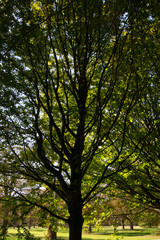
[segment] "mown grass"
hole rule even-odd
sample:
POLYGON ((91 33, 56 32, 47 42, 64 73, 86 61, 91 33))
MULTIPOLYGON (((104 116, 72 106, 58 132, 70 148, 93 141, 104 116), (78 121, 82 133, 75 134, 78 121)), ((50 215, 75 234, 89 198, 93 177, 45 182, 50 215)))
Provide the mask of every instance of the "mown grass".
MULTIPOLYGON (((30 233, 34 235, 36 237, 40 237, 38 238, 44 239, 44 238, 47 233, 47 228, 36 227, 34 228, 32 227, 30 231, 30 233)), ((16 227, 14 230, 14 228, 10 228, 7 235, 7 240, 16 240, 18 239, 17 235, 17 231, 16 227)), ((23 232, 23 230, 20 231, 23 232)))
MULTIPOLYGON (((93 231, 93 233, 88 233, 84 232, 83 235, 83 240, 130 240, 156 240, 154 239, 160 240, 160 229, 158 228, 143 228, 137 227, 133 230, 132 231, 127 228, 123 230, 119 227, 117 230, 116 234, 114 234, 114 231, 112 227, 104 227, 101 232, 98 233, 93 231)), ((47 228, 43 228, 37 227, 35 228, 31 228, 31 230, 30 232, 35 236, 40 238, 43 240, 45 235, 47 234, 47 228)), ((10 231, 9 232, 8 235, 7 240, 17 240, 17 230, 12 228, 8 230, 10 231)), ((68 240, 68 231, 59 231, 57 235, 58 236, 58 240, 68 240)))

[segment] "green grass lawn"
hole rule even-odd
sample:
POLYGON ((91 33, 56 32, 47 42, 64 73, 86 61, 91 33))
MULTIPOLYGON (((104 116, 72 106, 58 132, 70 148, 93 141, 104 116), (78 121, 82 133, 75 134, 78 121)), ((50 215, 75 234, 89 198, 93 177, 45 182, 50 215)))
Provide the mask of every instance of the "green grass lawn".
MULTIPOLYGON (((156 228, 145 228, 135 227, 134 231, 133 229, 132 231, 127 228, 124 230, 123 230, 119 227, 117 232, 115 236, 114 233, 114 232, 112 227, 104 227, 102 231, 98 233, 95 232, 91 233, 83 233, 83 240, 95 240, 93 239, 102 240, 153 240, 158 239, 160 240, 160 229, 156 228)), ((31 229, 31 233, 35 235, 37 237, 41 237, 39 238, 43 239, 47 232, 47 229, 45 228, 36 227, 31 229)), ((8 235, 7 240, 16 240, 17 238, 16 233, 17 235, 17 230, 10 227, 8 235)), ((59 231, 57 235, 59 240, 68 240, 68 231, 59 231)))

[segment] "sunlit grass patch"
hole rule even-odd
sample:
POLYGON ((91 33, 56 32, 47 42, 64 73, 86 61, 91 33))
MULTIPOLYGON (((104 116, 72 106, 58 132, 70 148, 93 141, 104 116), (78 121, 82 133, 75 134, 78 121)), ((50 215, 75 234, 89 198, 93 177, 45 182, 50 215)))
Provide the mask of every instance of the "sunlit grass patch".
MULTIPOLYGON (((126 229, 122 230, 120 226, 117 229, 116 234, 114 234, 114 230, 113 227, 103 227, 103 229, 99 232, 95 232, 93 228, 93 233, 89 233, 83 232, 83 240, 153 240, 160 239, 160 229, 158 228, 145 228, 135 227, 134 230, 130 230, 128 226, 126 229)), ((43 228, 39 227, 34 228, 32 227, 30 231, 35 236, 41 238, 41 240, 44 240, 44 238, 47 233, 47 228, 43 228)), ((68 240, 69 236, 69 234, 67 230, 60 230, 57 234, 58 240, 68 240)), ((8 235, 7 240, 17 240, 17 229, 10 228, 8 232, 8 235)))

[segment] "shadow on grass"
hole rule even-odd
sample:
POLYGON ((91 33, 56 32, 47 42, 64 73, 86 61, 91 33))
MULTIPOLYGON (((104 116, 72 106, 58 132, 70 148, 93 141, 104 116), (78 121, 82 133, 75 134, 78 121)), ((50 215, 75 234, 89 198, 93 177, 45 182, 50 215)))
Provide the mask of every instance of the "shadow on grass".
POLYGON ((120 236, 126 236, 131 237, 138 236, 136 237, 142 236, 151 235, 151 233, 147 233, 139 232, 138 233, 134 232, 132 233, 118 233, 115 235, 120 236))
MULTIPOLYGON (((125 236, 132 237, 138 236, 136 237, 142 236, 151 235, 154 233, 149 231, 145 230, 147 231, 144 230, 144 231, 140 229, 137 229, 135 230, 131 231, 133 230, 127 231, 129 230, 123 230, 123 232, 119 231, 117 231, 116 236, 123 236, 121 237, 125 236)), ((105 232, 104 232, 99 235, 110 235, 114 233, 112 232, 113 233, 109 232, 107 233, 105 232)))
MULTIPOLYGON (((87 238, 89 237, 85 238, 87 237, 81 239, 84 240, 93 240, 93 238, 87 238)), ((56 240, 68 240, 68 237, 67 239, 65 238, 59 238, 56 240)), ((104 239, 99 239, 102 240, 106 240, 106 238, 104 239)), ((97 238, 97 240, 98 240, 98 239, 97 238)))
MULTIPOLYGON (((86 238, 82 238, 82 240, 93 240, 93 238, 88 238, 84 237, 86 238)), ((106 238, 104 239, 99 239, 102 240, 106 240, 106 238)), ((97 238, 97 240, 98 240, 98 239, 97 238)))

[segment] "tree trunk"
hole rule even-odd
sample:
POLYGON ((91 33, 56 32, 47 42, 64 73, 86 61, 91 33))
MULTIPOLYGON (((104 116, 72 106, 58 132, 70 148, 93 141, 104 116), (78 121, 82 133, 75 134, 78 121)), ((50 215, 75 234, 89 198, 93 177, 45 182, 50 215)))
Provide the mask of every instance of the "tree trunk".
POLYGON ((134 230, 133 225, 133 223, 130 217, 126 217, 126 218, 129 222, 130 228, 130 230, 134 230))
POLYGON ((6 239, 7 231, 8 233, 9 223, 8 219, 9 211, 6 207, 6 209, 4 209, 4 218, 2 224, 0 228, 1 228, 0 231, 1 232, 0 235, 2 236, 0 236, 2 239, 6 239))
POLYGON ((53 228, 52 227, 50 224, 48 227, 47 239, 50 240, 57 240, 57 235, 55 231, 51 229, 53 228))
POLYGON ((28 221, 28 229, 32 228, 31 227, 31 218, 29 218, 28 221))
POLYGON ((6 239, 7 231, 8 233, 8 220, 4 219, 0 230, 1 230, 0 236, 2 239, 6 239))
POLYGON ((78 197, 76 193, 76 196, 73 196, 68 206, 70 215, 69 220, 69 240, 81 240, 82 238, 82 228, 83 224, 82 207, 82 201, 81 197, 78 197))
POLYGON ((135 229, 133 227, 133 223, 131 219, 129 219, 130 226, 130 230, 131 230, 135 229))
POLYGON ((91 233, 92 229, 92 226, 90 222, 88 228, 89 233, 91 233))
POLYGON ((125 221, 124 217, 122 217, 122 218, 122 229, 125 229, 125 223, 124 225, 125 221))

